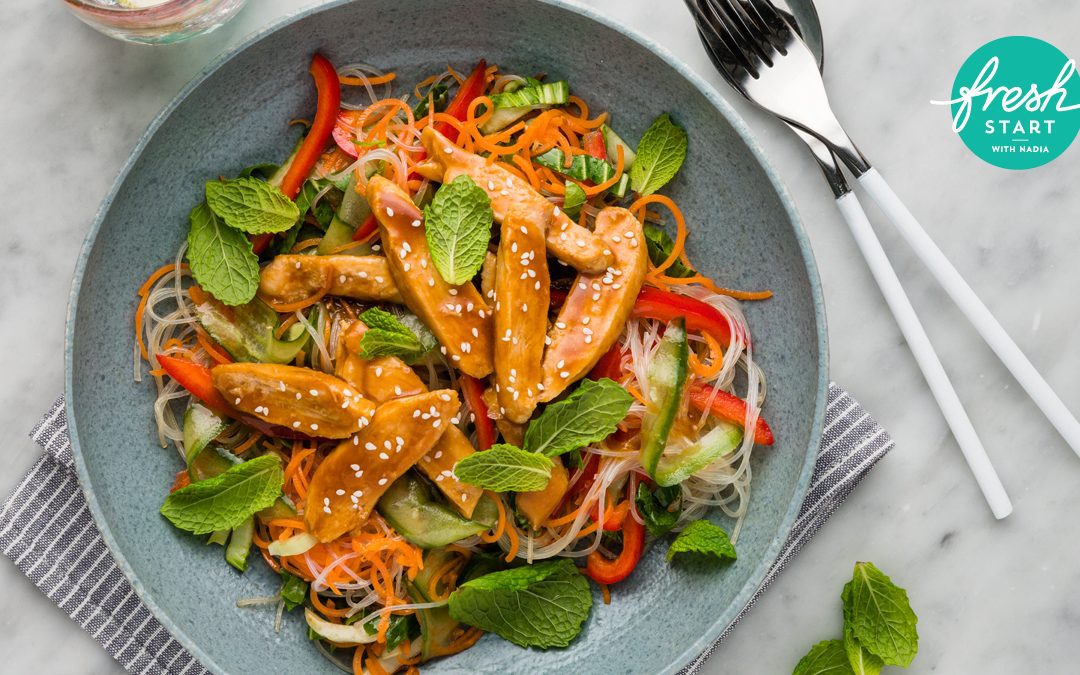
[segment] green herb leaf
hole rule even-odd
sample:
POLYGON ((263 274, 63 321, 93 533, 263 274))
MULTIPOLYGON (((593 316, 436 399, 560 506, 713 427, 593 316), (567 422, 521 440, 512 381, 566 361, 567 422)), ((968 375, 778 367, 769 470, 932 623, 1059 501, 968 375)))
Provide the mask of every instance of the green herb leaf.
POLYGON ((265 455, 234 466, 221 474, 186 486, 168 495, 160 511, 168 519, 178 528, 197 534, 206 534, 218 530, 236 528, 254 513, 273 504, 282 491, 283 473, 280 460, 274 455, 265 455))
POLYGON ((419 355, 427 351, 419 338, 394 315, 374 306, 362 313, 359 318, 369 328, 363 335, 359 344, 361 357, 368 359, 384 356, 410 357, 419 355))
POLYGON ((793 671, 793 675, 851 675, 852 671, 848 662, 843 642, 839 640, 822 641, 813 646, 810 650, 798 663, 793 671))
POLYGON ((265 182, 251 177, 242 177, 223 181, 207 181, 205 188, 207 204, 228 226, 250 234, 276 233, 290 229, 299 217, 300 211, 296 204, 282 193, 280 189, 265 182))
POLYGON ((303 604, 308 596, 309 586, 307 582, 285 570, 281 570, 280 575, 282 579, 282 585, 279 593, 285 604, 285 609, 289 611, 303 604))
POLYGON ((279 165, 268 163, 262 163, 249 166, 243 169, 239 174, 240 177, 252 177, 261 178, 265 180, 273 176, 279 169, 279 165))
MULTIPOLYGON (((878 675, 885 664, 881 659, 867 651, 855 637, 845 616, 844 638, 843 643, 851 669, 857 675, 878 675)), ((845 607, 845 615, 848 613, 845 607)))
POLYGON ((191 211, 187 257, 192 274, 201 287, 224 304, 233 306, 245 304, 255 296, 259 282, 259 271, 258 258, 253 252, 251 243, 244 234, 225 225, 206 204, 200 204, 191 211))
POLYGON ((310 206, 319 192, 331 184, 325 180, 318 181, 314 180, 307 180, 302 187, 294 202, 298 211, 298 218, 310 211, 321 228, 325 231, 332 221, 335 214, 335 208, 325 194, 316 204, 314 209, 310 206))
POLYGON ((674 510, 669 510, 670 505, 680 498, 681 489, 678 485, 667 487, 658 487, 655 492, 650 491, 645 482, 640 482, 635 499, 638 512, 641 516, 648 531, 654 538, 662 536, 671 530, 677 522, 681 511, 681 507, 674 510))
POLYGON ((698 520, 691 523, 679 533, 668 549, 666 557, 669 562, 678 553, 694 553, 709 554, 721 559, 736 560, 736 551, 727 534, 723 529, 706 520, 698 520))
POLYGON ((444 280, 451 284, 461 284, 471 279, 479 270, 485 258, 493 224, 493 214, 487 194, 466 175, 461 175, 440 188, 425 211, 425 229, 427 242, 433 263, 444 280))
POLYGON ((542 490, 549 483, 553 462, 544 455, 526 451, 509 444, 496 444, 486 451, 476 452, 461 460, 454 466, 454 474, 459 481, 485 489, 500 492, 524 492, 542 490))
POLYGON ((638 146, 636 158, 630 172, 631 187, 642 196, 654 193, 670 181, 674 177, 685 160, 688 144, 687 134, 684 130, 674 124, 667 113, 657 118, 645 133, 638 146))
MULTIPOLYGON (((670 255, 674 247, 674 242, 664 229, 652 224, 646 223, 643 227, 649 257, 654 266, 658 266, 665 262, 670 255)), ((664 271, 667 276, 682 278, 693 276, 696 272, 687 266, 677 257, 672 264, 664 271)))
POLYGON ((861 647, 882 660, 884 664, 905 667, 911 663, 918 651, 917 617, 911 608, 906 591, 893 583, 890 578, 869 562, 857 562, 855 566, 852 580, 845 585, 842 595, 845 613, 845 631, 849 628, 861 647))
POLYGON ((448 103, 448 86, 443 83, 439 83, 432 86, 414 108, 414 118, 419 118, 428 114, 429 110, 429 103, 432 105, 434 112, 442 112, 446 107, 448 103))
POLYGON ((491 573, 466 582, 450 595, 448 608, 451 617, 457 621, 495 633, 507 640, 522 647, 566 647, 578 634, 592 607, 592 596, 588 582, 578 571, 574 563, 566 558, 491 573))
POLYGON ((552 457, 580 448, 610 435, 625 417, 633 402, 632 396, 612 380, 605 378, 596 381, 584 379, 580 386, 564 400, 547 406, 539 417, 530 423, 524 436, 524 450, 552 457))
POLYGON ((565 181, 565 197, 562 209, 569 217, 574 218, 578 217, 581 208, 587 200, 587 196, 583 188, 577 183, 573 181, 565 181))

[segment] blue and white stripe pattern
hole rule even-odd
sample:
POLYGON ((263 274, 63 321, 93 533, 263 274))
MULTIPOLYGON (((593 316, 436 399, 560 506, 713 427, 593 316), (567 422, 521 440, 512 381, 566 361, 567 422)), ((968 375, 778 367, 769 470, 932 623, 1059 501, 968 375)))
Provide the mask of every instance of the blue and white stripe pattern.
MULTIPOLYGON (((177 642, 141 603, 129 583, 113 561, 95 525, 77 481, 61 397, 30 434, 46 452, 0 509, 0 549, 54 602, 88 632, 126 669, 132 673, 200 675, 209 672, 177 642)), ((835 384, 830 386, 824 433, 810 489, 791 534, 761 587, 717 641, 682 670, 680 675, 696 673, 775 578, 837 508, 871 468, 893 445, 892 439, 858 403, 835 384)))

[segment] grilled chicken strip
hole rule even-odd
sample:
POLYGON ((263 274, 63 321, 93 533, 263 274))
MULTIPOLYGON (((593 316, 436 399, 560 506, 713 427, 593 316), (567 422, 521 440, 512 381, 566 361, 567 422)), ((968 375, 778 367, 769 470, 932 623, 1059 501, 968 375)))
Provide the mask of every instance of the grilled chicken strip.
POLYGON ((451 425, 449 420, 459 412, 460 404, 453 390, 441 390, 386 402, 378 407, 370 424, 348 440, 344 441, 327 456, 315 471, 308 489, 304 518, 308 529, 319 541, 328 542, 355 530, 366 522, 380 497, 390 485, 430 450, 451 425), (428 419, 420 421, 420 415, 428 415, 428 419))
MULTIPOLYGON (((463 174, 467 175, 488 194, 495 219, 501 223, 515 206, 535 207, 546 199, 523 180, 504 168, 480 156, 458 148, 429 125, 422 131, 421 140, 428 153, 428 159, 416 167, 418 173, 432 180, 448 182, 463 174)), ((601 272, 612 263, 612 256, 595 234, 577 224, 556 208, 551 225, 545 234, 547 248, 551 255, 580 271, 601 272)))
POLYGON ((328 295, 345 297, 374 302, 403 303, 387 264, 386 258, 379 256, 330 255, 326 256, 304 255, 278 255, 260 271, 259 293, 265 299, 282 304, 295 303, 311 297, 326 287, 328 295))
MULTIPOLYGON (((411 367, 397 357, 387 356, 368 360, 360 356, 359 343, 366 329, 363 323, 357 322, 344 332, 338 346, 337 375, 357 388, 363 395, 379 404, 387 401, 428 392, 428 388, 411 367)), ((457 462, 475 452, 473 445, 461 430, 451 422, 443 435, 431 450, 416 465, 466 518, 470 518, 483 492, 480 488, 462 483, 453 476, 453 469, 457 462)))
POLYGON ((340 378, 307 368, 274 364, 252 363, 231 363, 217 366, 211 370, 212 381, 215 387, 236 410, 275 425, 281 426, 313 437, 330 438, 347 438, 368 424, 376 406, 340 378))
POLYGON ((580 273, 548 335, 550 344, 546 351, 543 364, 543 390, 540 397, 541 403, 554 399, 572 383, 584 376, 613 345, 623 330, 642 285, 647 267, 647 249, 641 224, 630 212, 623 208, 609 207, 602 210, 596 218, 595 233, 614 254, 614 266, 599 274, 580 273))
POLYGON ((508 213, 501 226, 501 237, 496 260, 495 284, 495 388, 501 411, 510 421, 521 424, 529 420, 539 400, 542 374, 541 366, 550 300, 550 279, 547 266, 544 235, 554 209, 545 199, 540 202, 516 206, 508 213))
POLYGON ((423 214, 401 188, 381 176, 374 176, 367 186, 367 199, 377 220, 390 271, 406 304, 433 331, 456 368, 469 375, 478 378, 485 377, 492 372, 492 318, 490 309, 472 283, 451 285, 442 278, 431 260, 423 226, 423 214))

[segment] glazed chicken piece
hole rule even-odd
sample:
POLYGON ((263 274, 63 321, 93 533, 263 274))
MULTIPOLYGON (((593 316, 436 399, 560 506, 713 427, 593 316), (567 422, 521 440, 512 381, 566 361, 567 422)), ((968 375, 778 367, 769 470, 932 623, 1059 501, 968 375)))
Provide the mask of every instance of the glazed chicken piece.
POLYGON ((647 267, 647 249, 641 224, 630 212, 623 208, 609 207, 602 210, 596 218, 595 233, 614 254, 615 264, 602 273, 578 275, 554 324, 548 334, 549 340, 543 363, 543 389, 539 401, 544 402, 554 399, 572 383, 584 376, 613 345, 623 330, 642 285, 647 267))
POLYGON ((525 425, 512 422, 503 415, 499 404, 497 395, 493 387, 487 387, 482 394, 483 400, 488 412, 488 416, 494 423, 504 442, 522 448, 525 429, 525 425))
MULTIPOLYGON (((359 389, 363 395, 379 404, 399 398, 429 392, 427 387, 412 368, 399 358, 391 356, 380 357, 370 360, 362 358, 359 353, 359 343, 366 328, 362 322, 356 322, 342 334, 338 347, 337 375, 359 389)), ((474 453, 475 449, 464 433, 454 423, 449 423, 446 431, 433 448, 416 465, 466 518, 470 518, 483 492, 480 488, 462 483, 453 476, 453 469, 458 461, 474 453)))
POLYGON ((490 309, 472 282, 452 286, 442 278, 431 260, 423 226, 423 214, 401 188, 381 176, 374 176, 367 186, 367 199, 377 220, 390 271, 406 304, 434 333, 457 369, 476 378, 485 377, 492 372, 492 318, 490 309))
POLYGON ((539 400, 542 374, 541 367, 547 323, 547 312, 550 302, 550 278, 548 273, 544 235, 553 213, 553 207, 546 201, 534 204, 515 206, 503 220, 497 257, 494 286, 495 294, 495 389, 502 414, 510 421, 521 424, 529 420, 539 400))
MULTIPOLYGON (((429 179, 447 183, 462 175, 467 175, 488 194, 496 221, 501 223, 515 206, 536 207, 547 200, 526 182, 504 168, 492 163, 480 156, 458 148, 429 125, 422 131, 421 140, 428 152, 428 159, 416 167, 417 172, 429 179)), ((547 249, 551 255, 580 271, 601 272, 612 263, 612 255, 594 233, 580 226, 556 208, 551 225, 545 234, 547 249)))
POLYGON ((314 296, 325 288, 328 295, 344 297, 373 302, 403 303, 391 274, 385 257, 379 256, 324 255, 278 255, 260 271, 259 293, 264 299, 281 304, 295 303, 314 296))
POLYGON ((314 437, 340 439, 349 437, 368 424, 376 406, 341 378, 310 369, 286 365, 255 363, 231 363, 217 366, 211 370, 212 383, 235 410, 266 422, 314 437))
POLYGON ((516 509, 526 518, 533 530, 539 530, 562 501, 567 492, 569 481, 569 475, 560 458, 554 456, 551 475, 548 484, 543 490, 519 493, 516 497, 516 509))
POLYGON ((436 444, 450 424, 449 420, 459 412, 460 404, 453 390, 440 390, 386 402, 378 407, 369 425, 333 450, 316 469, 307 492, 304 518, 307 530, 322 542, 331 541, 362 526, 367 520, 379 499, 392 482, 410 468, 436 444))

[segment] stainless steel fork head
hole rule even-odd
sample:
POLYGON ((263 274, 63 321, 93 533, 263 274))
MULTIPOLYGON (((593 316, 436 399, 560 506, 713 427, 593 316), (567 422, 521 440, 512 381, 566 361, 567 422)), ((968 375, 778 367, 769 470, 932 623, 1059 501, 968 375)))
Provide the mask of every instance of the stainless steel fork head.
POLYGON ((694 16, 700 34, 714 63, 729 82, 749 100, 822 141, 859 176, 871 167, 843 129, 833 112, 813 54, 788 20, 767 0, 685 0, 694 16))

